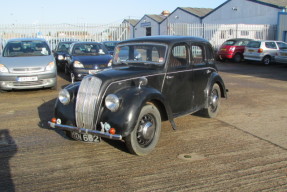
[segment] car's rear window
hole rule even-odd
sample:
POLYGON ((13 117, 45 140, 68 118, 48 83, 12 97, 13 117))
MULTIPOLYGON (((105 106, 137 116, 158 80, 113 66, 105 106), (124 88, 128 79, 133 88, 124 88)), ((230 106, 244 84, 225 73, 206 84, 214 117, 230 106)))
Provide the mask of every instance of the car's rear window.
POLYGON ((35 56, 44 56, 52 54, 48 45, 45 41, 35 40, 29 40, 25 41, 12 41, 8 42, 4 49, 3 57, 16 57, 35 56))
POLYGON ((222 44, 225 45, 231 45, 229 46, 235 45, 236 41, 230 40, 227 41, 222 44))
POLYGON ((259 48, 261 43, 260 41, 250 41, 247 45, 247 47, 252 48, 259 48))

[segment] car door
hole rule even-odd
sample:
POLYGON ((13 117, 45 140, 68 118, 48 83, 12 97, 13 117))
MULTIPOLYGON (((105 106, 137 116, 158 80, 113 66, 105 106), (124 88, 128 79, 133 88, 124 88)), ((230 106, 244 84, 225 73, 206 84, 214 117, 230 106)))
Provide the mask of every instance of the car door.
POLYGON ((192 105, 192 109, 193 108, 197 110, 202 108, 203 107, 206 100, 206 89, 208 81, 212 71, 211 70, 208 65, 208 61, 209 63, 212 59, 211 53, 212 55, 212 49, 211 51, 207 44, 202 43, 192 43, 191 46, 191 63, 193 71, 193 78, 192 85, 194 93, 193 92, 194 98, 192 105), (206 55, 208 54, 209 56, 206 55))
POLYGON ((192 71, 190 67, 190 49, 188 43, 178 43, 173 46, 170 53, 168 60, 168 64, 167 71, 164 81, 163 88, 163 93, 166 97, 172 110, 174 116, 177 116, 190 110, 191 103, 193 98, 192 93, 192 71))

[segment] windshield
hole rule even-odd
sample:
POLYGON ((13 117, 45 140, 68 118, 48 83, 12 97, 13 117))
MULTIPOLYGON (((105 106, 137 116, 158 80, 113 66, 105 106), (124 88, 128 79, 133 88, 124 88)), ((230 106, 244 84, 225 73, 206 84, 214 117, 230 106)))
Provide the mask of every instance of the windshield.
POLYGON ((46 56, 51 54, 49 47, 45 41, 42 41, 37 40, 33 41, 12 41, 8 42, 4 49, 3 57, 14 57, 33 56, 46 56))
POLYGON ((118 42, 103 42, 103 43, 108 50, 109 51, 114 51, 114 49, 118 42))
POLYGON ((128 45, 121 45, 116 48, 116 52, 114 56, 114 60, 113 64, 118 65, 116 64, 120 64, 135 65, 133 64, 145 66, 144 65, 162 66, 164 63, 166 59, 166 55, 167 47, 166 45, 158 44, 130 44, 128 45))
POLYGON ((72 43, 73 42, 60 42, 56 50, 56 51, 63 52, 68 52, 69 49, 72 43))
POLYGON ((79 56, 84 55, 101 55, 108 54, 106 49, 105 49, 104 45, 97 43, 99 44, 92 43, 94 44, 89 43, 85 44, 81 43, 82 44, 75 44, 73 48, 72 54, 75 55, 79 56))

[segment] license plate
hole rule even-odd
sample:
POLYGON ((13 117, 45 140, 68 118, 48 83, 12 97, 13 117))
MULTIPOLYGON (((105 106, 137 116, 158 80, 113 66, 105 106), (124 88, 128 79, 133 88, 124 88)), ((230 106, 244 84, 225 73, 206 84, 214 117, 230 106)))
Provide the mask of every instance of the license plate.
POLYGON ((221 51, 226 51, 226 49, 224 48, 222 48, 221 51))
POLYGON ((281 53, 281 56, 287 56, 287 53, 281 53))
POLYGON ((21 82, 30 81, 38 81, 38 77, 36 76, 31 76, 29 77, 19 77, 18 76, 17 81, 21 82))
POLYGON ((100 137, 96 136, 97 135, 85 134, 81 134, 77 132, 73 132, 75 131, 71 132, 71 136, 73 139, 85 142, 100 142, 100 137))
POLYGON ((250 50, 249 48, 248 52, 254 52, 254 50, 250 50))

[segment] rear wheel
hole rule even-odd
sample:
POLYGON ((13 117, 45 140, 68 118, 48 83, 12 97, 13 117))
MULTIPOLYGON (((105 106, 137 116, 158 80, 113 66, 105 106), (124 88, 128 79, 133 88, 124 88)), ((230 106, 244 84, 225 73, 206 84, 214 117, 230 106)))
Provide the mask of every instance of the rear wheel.
POLYGON ((202 111, 204 116, 211 118, 212 118, 216 117, 219 111, 220 106, 220 102, 221 94, 220 88, 218 84, 214 84, 209 94, 208 99, 208 107, 202 111))
POLYGON ((234 62, 238 63, 242 61, 242 55, 238 53, 234 55, 233 60, 234 62))
POLYGON ((149 154, 155 147, 158 142, 160 136, 161 128, 161 118, 160 114, 158 110, 154 105, 148 104, 142 108, 139 116, 137 122, 136 126, 130 134, 125 138, 125 142, 128 149, 131 153, 135 154, 140 156, 149 154))
POLYGON ((271 62, 271 57, 269 56, 265 56, 262 60, 263 64, 265 65, 269 65, 271 62))

